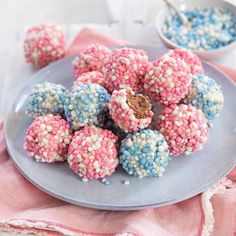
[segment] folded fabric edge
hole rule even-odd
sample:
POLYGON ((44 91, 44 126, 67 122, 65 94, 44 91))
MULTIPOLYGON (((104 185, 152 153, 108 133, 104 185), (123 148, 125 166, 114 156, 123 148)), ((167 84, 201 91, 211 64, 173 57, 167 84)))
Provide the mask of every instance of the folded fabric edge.
POLYGON ((232 184, 232 181, 228 179, 225 177, 224 176, 221 180, 201 194, 201 202, 204 218, 204 222, 202 226, 201 236, 210 236, 213 231, 215 221, 214 214, 214 209, 211 201, 212 197, 216 194, 219 188, 220 187, 224 187, 228 186, 232 184))
POLYGON ((137 236, 137 234, 129 232, 119 233, 104 234, 88 232, 84 232, 76 229, 71 228, 67 226, 51 222, 45 221, 37 221, 25 219, 15 219, 13 220, 0 220, 0 231, 12 232, 19 233, 33 233, 39 235, 45 235, 50 236, 48 235, 57 236, 63 235, 70 236, 137 236))

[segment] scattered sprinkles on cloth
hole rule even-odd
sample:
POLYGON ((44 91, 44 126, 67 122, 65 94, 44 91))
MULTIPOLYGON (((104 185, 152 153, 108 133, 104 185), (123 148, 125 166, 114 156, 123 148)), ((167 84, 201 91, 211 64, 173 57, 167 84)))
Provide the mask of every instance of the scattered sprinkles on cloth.
POLYGON ((35 26, 31 28, 27 31, 26 36, 24 43, 25 58, 28 63, 32 63, 35 66, 40 68, 45 66, 52 62, 53 62, 64 57, 65 53, 65 41, 64 32, 58 27, 54 25, 46 25, 40 24, 42 25, 35 26))
POLYGON ((37 84, 32 91, 27 100, 26 107, 26 114, 30 117, 34 119, 39 116, 50 114, 64 116, 64 102, 66 97, 68 93, 68 91, 65 87, 60 84, 58 84, 47 82, 45 82, 41 84, 37 84))
POLYGON ((72 136, 72 132, 68 123, 63 119, 59 116, 48 115, 46 116, 41 116, 36 118, 27 130, 25 138, 24 147, 29 156, 34 157, 37 161, 50 163, 58 161, 64 161, 67 157, 67 153, 69 145, 71 141, 72 136))
MULTIPOLYGON (((131 133, 121 142, 120 153, 120 162, 125 170, 126 170, 128 174, 138 177, 153 176, 162 176, 167 166, 170 159, 169 154, 169 148, 167 143, 165 139, 162 134, 155 130, 145 129, 147 130, 141 130, 135 133, 131 133)), ((130 184, 125 181, 124 184, 130 184)))
POLYGON ((214 8, 196 9, 183 11, 182 12, 187 18, 190 23, 191 27, 189 28, 183 25, 176 13, 172 13, 165 21, 162 30, 164 35, 171 41, 181 47, 186 48, 193 50, 208 50, 217 49, 228 45, 236 40, 236 17, 231 11, 224 9, 214 8))
POLYGON ((119 138, 110 131, 93 126, 86 125, 82 130, 76 132, 69 147, 68 155, 68 159, 69 167, 76 173, 85 181, 89 179, 103 179, 102 182, 108 186, 109 182, 105 177, 111 175, 115 170, 118 165, 118 154, 116 142, 119 138))
POLYGON ((189 105, 180 104, 182 105, 174 105, 171 107, 165 107, 162 111, 157 122, 157 128, 163 135, 165 137, 170 149, 170 154, 175 156, 183 154, 188 155, 195 151, 201 150, 203 145, 208 139, 208 131, 207 120, 204 116, 203 112, 201 110, 189 105))

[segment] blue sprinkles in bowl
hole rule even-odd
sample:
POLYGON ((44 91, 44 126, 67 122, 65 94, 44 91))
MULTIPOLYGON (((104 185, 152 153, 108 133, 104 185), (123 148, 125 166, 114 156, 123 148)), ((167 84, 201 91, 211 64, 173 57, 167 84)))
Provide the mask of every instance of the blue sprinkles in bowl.
POLYGON ((187 18, 190 23, 190 27, 184 26, 176 13, 172 13, 165 21, 162 29, 164 36, 177 45, 181 47, 186 48, 193 50, 211 50, 220 48, 226 46, 230 44, 236 40, 236 17, 231 11, 224 9, 214 8, 210 8, 198 9, 196 8, 192 10, 181 11, 187 18))
POLYGON ((220 87, 216 82, 216 81, 209 77, 205 75, 197 74, 199 75, 196 75, 192 76, 192 81, 191 88, 190 92, 183 101, 185 104, 189 104, 201 109, 208 121, 208 124, 211 125, 213 120, 218 116, 223 107, 224 99, 223 94, 220 87))
POLYGON ((120 149, 120 162, 125 170, 131 175, 138 177, 153 176, 162 176, 167 166, 170 159, 169 154, 169 148, 167 143, 165 139, 162 134, 155 130, 147 129, 146 130, 142 130, 135 133, 128 134, 126 138, 122 141, 120 149))

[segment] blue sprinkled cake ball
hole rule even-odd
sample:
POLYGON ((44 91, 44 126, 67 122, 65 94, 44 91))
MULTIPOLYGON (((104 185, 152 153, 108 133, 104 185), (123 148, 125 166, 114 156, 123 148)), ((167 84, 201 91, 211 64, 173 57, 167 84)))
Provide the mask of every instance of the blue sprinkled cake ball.
POLYGON ((84 84, 82 83, 80 84, 74 89, 70 92, 65 100, 65 115, 67 120, 70 124, 73 130, 78 130, 87 124, 92 124, 96 125, 100 127, 103 126, 104 121, 108 111, 108 105, 110 97, 106 89, 99 85, 88 82, 84 84))
POLYGON ((68 90, 63 86, 62 85, 48 82, 44 82, 44 83, 36 85, 29 96, 26 105, 26 111, 25 113, 30 117, 34 119, 39 116, 48 115, 48 114, 59 115, 63 116, 64 114, 64 103, 66 95, 68 94, 68 90))
POLYGON ((183 101, 186 104, 190 104, 202 110, 205 116, 208 120, 208 124, 211 125, 213 120, 218 116, 223 107, 224 99, 223 94, 220 87, 216 82, 216 81, 209 77, 205 75, 199 74, 192 76, 192 87, 189 93, 183 101))
POLYGON ((155 176, 162 176, 167 166, 170 159, 169 154, 169 148, 167 143, 165 139, 162 134, 155 130, 148 129, 142 130, 137 132, 128 134, 126 138, 121 142, 120 153, 120 162, 125 170, 131 175, 136 177, 155 176))

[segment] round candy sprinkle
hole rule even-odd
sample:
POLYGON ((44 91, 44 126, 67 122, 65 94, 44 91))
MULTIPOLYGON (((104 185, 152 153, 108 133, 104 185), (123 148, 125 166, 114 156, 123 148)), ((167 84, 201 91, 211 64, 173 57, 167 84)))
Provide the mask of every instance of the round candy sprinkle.
POLYGON ((81 52, 79 54, 74 60, 72 64, 73 64, 74 72, 74 77, 77 78, 80 74, 91 71, 97 71, 102 72, 102 68, 104 63, 104 60, 109 57, 110 57, 111 53, 111 50, 104 46, 97 44, 93 44, 91 45, 81 52))
POLYGON ((76 88, 81 83, 86 83, 90 82, 96 84, 98 84, 104 87, 105 89, 106 87, 106 82, 102 73, 98 71, 90 71, 92 72, 87 72, 82 74, 78 76, 78 78, 74 81, 72 89, 76 88))
POLYGON ((193 105, 194 106, 202 110, 205 116, 208 120, 209 125, 217 116, 218 116, 223 107, 224 99, 221 89, 213 79, 208 77, 208 76, 202 75, 200 74, 192 76, 192 86, 191 90, 184 100, 183 101, 184 103, 193 105))
POLYGON ((105 114, 108 110, 108 105, 110 96, 106 90, 102 86, 95 84, 89 82, 85 84, 81 83, 75 89, 70 92, 65 100, 65 115, 67 120, 70 124, 73 130, 77 130, 81 127, 85 126, 87 124, 92 124, 102 126, 105 118, 105 114))
POLYGON ((145 51, 140 49, 126 48, 122 48, 120 49, 115 49, 111 56, 106 59, 103 69, 104 76, 107 83, 107 87, 109 92, 110 92, 128 87, 135 91, 135 92, 139 91, 142 87, 142 79, 147 71, 147 68, 149 64, 148 57, 145 51))
POLYGON ((151 104, 148 97, 144 96, 140 94, 136 95, 131 89, 124 89, 117 91, 118 90, 113 91, 110 101, 109 106, 109 113, 111 117, 120 128, 127 132, 132 131, 136 131, 140 129, 146 128, 152 121, 153 113, 151 110, 151 104))
POLYGON ((160 102, 161 104, 166 105, 177 104, 189 91, 191 84, 191 80, 190 71, 185 62, 184 62, 178 58, 168 57, 170 56, 165 56, 150 64, 149 68, 144 80, 144 88, 152 99, 160 102))
POLYGON ((177 14, 174 13, 167 18, 164 23, 162 30, 164 35, 170 40, 174 43, 181 47, 187 48, 193 50, 208 50, 217 49, 225 46, 230 44, 236 40, 236 18, 235 14, 230 11, 226 9, 220 8, 222 9, 216 8, 195 9, 182 11, 188 19, 190 23, 190 28, 183 25, 177 14))
POLYGON ((192 75, 193 74, 203 74, 205 73, 201 62, 198 56, 190 51, 185 49, 173 49, 175 50, 170 50, 167 55, 171 57, 175 57, 179 58, 185 62, 189 68, 192 75))
POLYGON ((146 130, 142 130, 135 133, 129 134, 122 142, 120 150, 120 162, 125 170, 126 170, 128 174, 138 177, 153 176, 162 176, 167 166, 170 159, 169 154, 169 150, 168 145, 164 137, 157 131, 148 129, 146 130))
POLYGON ((63 86, 59 84, 56 84, 48 82, 45 82, 41 84, 37 84, 32 91, 27 100, 26 107, 26 114, 30 117, 34 119, 39 116, 50 114, 63 116, 64 114, 64 104, 65 98, 68 92, 68 90, 63 86))
MULTIPOLYGON (((94 126, 90 126, 86 125, 82 130, 76 132, 69 147, 68 155, 68 159, 69 167, 77 174, 84 179, 101 179, 112 174, 115 170, 118 164, 118 156, 116 144, 118 137, 114 135, 111 131, 105 130, 94 126)), ((104 183, 110 184, 105 178, 104 183)))
POLYGON ((157 122, 157 128, 163 135, 165 137, 170 149, 170 154, 176 156, 184 153, 187 155, 195 151, 201 150, 203 145, 207 141, 208 135, 208 130, 207 121, 203 114, 201 110, 189 105, 180 104, 182 105, 175 105, 170 108, 168 107, 164 108, 164 109, 159 116, 159 120, 157 122))
POLYGON ((24 148, 30 157, 35 157, 36 161, 52 163, 58 161, 64 161, 67 157, 67 153, 68 147, 72 137, 72 132, 68 123, 59 116, 48 115, 46 116, 41 116, 36 118, 27 130, 25 138, 24 148))
POLYGON ((65 53, 65 40, 63 31, 55 25, 46 25, 40 24, 42 25, 35 26, 31 28, 27 31, 26 36, 24 43, 24 49, 26 61, 32 64, 37 67, 44 67, 50 63, 55 61, 64 57, 65 53))

